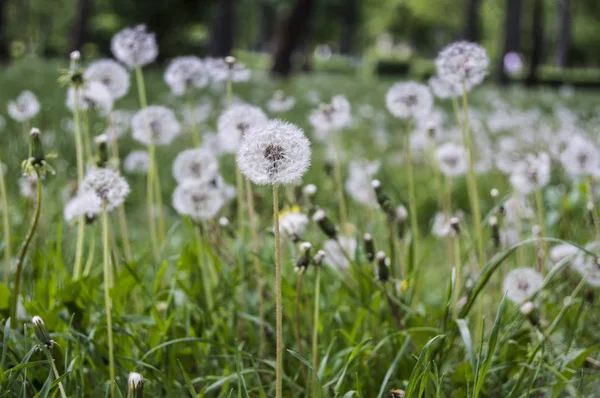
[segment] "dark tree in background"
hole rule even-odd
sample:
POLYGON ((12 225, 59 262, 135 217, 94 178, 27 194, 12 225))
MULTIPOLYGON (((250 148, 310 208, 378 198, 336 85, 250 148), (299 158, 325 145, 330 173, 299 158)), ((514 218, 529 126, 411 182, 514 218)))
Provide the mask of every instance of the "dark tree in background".
POLYGON ((499 56, 499 63, 498 67, 500 84, 504 86, 508 83, 508 77, 504 69, 504 55, 510 52, 519 52, 520 48, 520 34, 522 10, 522 0, 506 0, 504 31, 504 41, 501 54, 499 56))
POLYGON ((216 57, 222 57, 230 55, 233 50, 235 13, 234 6, 234 0, 218 0, 216 3, 214 12, 210 28, 209 41, 207 51, 208 55, 216 57))
POLYGON ((271 51, 272 42, 271 42, 275 31, 276 19, 277 18, 276 9, 272 1, 268 0, 262 0, 259 5, 259 17, 260 19, 259 36, 255 46, 258 51, 271 51))
POLYGON ((569 67, 569 57, 571 34, 571 0, 556 0, 556 6, 558 21, 558 31, 557 44, 556 63, 558 67, 569 67))
POLYGON ((7 0, 0 0, 0 63, 4 63, 9 61, 8 40, 6 32, 7 31, 6 24, 6 6, 7 0))
POLYGON ((345 0, 342 8, 339 50, 342 55, 351 55, 354 49, 356 33, 359 31, 359 11, 360 7, 359 0, 345 0))
POLYGON ((273 62, 271 70, 272 75, 283 78, 288 77, 291 71, 293 53, 303 40, 315 7, 316 0, 295 0, 290 10, 284 16, 280 22, 275 39, 275 49, 273 62))
POLYGON ((87 30, 92 7, 92 0, 78 0, 76 10, 75 17, 71 28, 70 41, 70 51, 80 50, 87 40, 87 30))
POLYGON ((532 48, 529 72, 525 82, 527 86, 533 86, 537 84, 537 72, 538 68, 542 62, 544 41, 544 11, 543 0, 533 0, 532 21, 532 48))
POLYGON ((466 0, 466 7, 465 24, 464 39, 470 41, 475 42, 479 42, 481 38, 480 17, 479 15, 480 11, 481 0, 466 0))

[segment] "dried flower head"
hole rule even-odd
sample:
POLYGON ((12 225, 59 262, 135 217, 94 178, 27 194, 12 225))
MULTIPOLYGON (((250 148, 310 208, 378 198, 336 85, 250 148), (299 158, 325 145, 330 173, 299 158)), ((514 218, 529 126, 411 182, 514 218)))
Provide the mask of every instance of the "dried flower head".
POLYGON ((146 145, 167 145, 171 143, 176 136, 180 133, 181 127, 173 111, 163 106, 153 105, 145 108, 137 112, 132 119, 133 138, 146 145))
POLYGON ((147 174, 149 169, 150 161, 149 152, 142 150, 136 150, 129 153, 125 158, 123 162, 123 168, 126 173, 137 174, 147 174))
POLYGON ((433 105, 433 98, 428 87, 422 84, 414 82, 401 82, 393 85, 388 91, 386 95, 386 105, 388 109, 395 117, 404 119, 407 118, 412 118, 416 119, 421 118, 427 115, 431 112, 433 105))
POLYGON ((218 188, 209 183, 203 183, 193 180, 186 180, 177 186, 173 194, 172 200, 173 206, 179 214, 188 216, 195 221, 207 220, 212 219, 217 215, 224 203, 224 197, 222 191, 218 188))
POLYGON ((448 177, 457 177, 466 173, 468 165, 468 154, 463 146, 449 142, 441 145, 435 150, 435 155, 438 167, 443 174, 448 177))
POLYGON ((101 200, 107 211, 110 211, 123 204, 130 191, 130 187, 125 179, 119 175, 119 173, 109 168, 89 168, 79 190, 80 195, 92 192, 101 200))
POLYGON ((351 237, 340 236, 336 239, 330 239, 325 242, 323 246, 323 249, 325 253, 325 262, 329 265, 341 270, 347 269, 351 264, 348 259, 354 259, 357 245, 357 240, 351 237))
POLYGON ((295 125, 278 120, 271 120, 265 126, 255 128, 247 133, 241 143, 237 155, 237 162, 240 169, 246 178, 259 185, 290 184, 295 180, 302 177, 310 165, 311 148, 310 143, 300 128, 295 125))
POLYGON ((30 120, 38 114, 40 110, 40 105, 35 95, 30 91, 24 91, 17 97, 16 101, 10 101, 8 104, 8 112, 11 118, 18 122, 24 122, 30 120))
POLYGON ((77 89, 74 87, 69 87, 67 94, 67 100, 66 105, 73 113, 75 110, 75 97, 76 91, 78 96, 77 101, 78 110, 82 111, 95 110, 104 115, 109 113, 113 106, 113 98, 107 86, 97 81, 86 81, 84 84, 82 89, 77 89))
POLYGON ((126 28, 119 32, 112 38, 111 45, 111 49, 115 58, 130 68, 141 67, 154 61, 158 54, 158 50, 154 34, 147 32, 145 25, 138 25, 132 28, 126 28))
POLYGON ((259 108, 251 105, 236 105, 232 106, 226 110, 219 116, 217 124, 217 133, 221 150, 226 153, 235 153, 238 149, 241 141, 247 132, 253 129, 261 127, 267 124, 268 119, 264 112, 259 108))
POLYGON ((195 180, 200 183, 212 180, 218 175, 218 163, 216 158, 213 153, 203 148, 186 149, 178 154, 173 164, 172 172, 175 180, 179 183, 189 179, 195 180))
POLYGON ((543 281, 542 275, 532 268, 520 268, 510 271, 506 276, 503 284, 503 288, 506 293, 506 297, 510 300, 518 304, 522 303, 528 299, 542 287, 543 281))
POLYGON ((65 221, 70 224, 72 224, 84 216, 86 221, 90 222, 94 220, 96 216, 102 212, 102 201, 98 195, 94 192, 89 191, 87 192, 82 192, 71 199, 66 205, 63 212, 65 221))
POLYGON ((96 81, 105 85, 108 89, 114 100, 121 98, 127 94, 130 86, 130 77, 128 71, 119 63, 111 59, 101 59, 91 63, 84 71, 84 78, 91 81, 96 81))
POLYGON ((489 58, 484 48, 474 43, 464 41, 460 41, 451 44, 444 48, 438 55, 436 59, 436 67, 439 78, 453 85, 463 86, 467 91, 482 82, 486 76, 489 65, 489 58))
POLYGON ((188 90, 196 88, 202 88, 207 86, 209 82, 209 73, 201 59, 195 56, 183 56, 175 58, 171 61, 165 72, 164 77, 165 82, 168 84, 173 94, 180 96, 185 94, 188 90))

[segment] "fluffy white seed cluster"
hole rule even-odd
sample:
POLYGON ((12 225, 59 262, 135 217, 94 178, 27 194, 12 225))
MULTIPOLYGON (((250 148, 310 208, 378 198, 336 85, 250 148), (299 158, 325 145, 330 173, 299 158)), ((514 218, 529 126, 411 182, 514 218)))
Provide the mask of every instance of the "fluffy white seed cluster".
POLYGON ((429 79, 428 84, 431 90, 436 97, 440 99, 456 98, 462 94, 461 87, 458 85, 440 78, 439 76, 434 76, 429 79))
POLYGON ((233 82, 245 82, 250 80, 251 76, 251 72, 242 62, 236 62, 232 64, 227 63, 224 58, 216 58, 208 57, 204 58, 204 62, 211 78, 213 84, 223 83, 229 79, 233 82))
POLYGON ((518 268, 509 272, 505 278, 503 285, 503 288, 506 293, 507 298, 515 303, 520 304, 528 299, 542 287, 543 281, 542 275, 532 268, 518 268))
POLYGON ((17 98, 15 101, 10 101, 8 104, 8 112, 10 117, 14 120, 18 122, 24 122, 30 120, 38 114, 40 110, 40 105, 35 95, 30 91, 23 91, 17 98))
POLYGON ((201 59, 195 56, 182 56, 172 60, 166 70, 164 75, 164 79, 174 95, 180 96, 185 94, 188 90, 196 88, 202 88, 208 85, 209 81, 209 72, 201 59))
POLYGON ((172 171, 173 176, 178 183, 181 183, 186 180, 194 180, 199 183, 204 183, 215 179, 218 174, 218 162, 214 154, 203 148, 186 149, 178 154, 173 164, 172 171))
POLYGON ((129 153, 125 158, 123 162, 123 169, 126 173, 133 174, 147 174, 149 169, 150 161, 150 157, 148 152, 143 150, 136 150, 129 153))
POLYGON ((376 208, 379 206, 372 185, 373 176, 377 173, 380 167, 380 161, 375 161, 371 162, 366 160, 352 160, 348 166, 349 174, 348 178, 345 183, 345 188, 350 196, 359 203, 366 205, 372 208, 376 208))
POLYGON ((436 59, 436 67, 438 77, 449 84, 468 90, 481 83, 487 74, 489 65, 489 58, 485 49, 474 43, 464 41, 460 41, 451 44, 444 48, 438 55, 436 59))
POLYGON ((307 226, 308 226, 309 220, 308 216, 303 213, 299 211, 285 211, 280 214, 279 222, 279 226, 280 232, 284 237, 295 239, 299 239, 305 231, 307 226))
POLYGON ((560 155, 560 161, 567 173, 571 176, 575 177, 585 175, 590 175, 597 174, 600 166, 600 153, 593 142, 579 135, 570 138, 565 148, 560 155))
POLYGON ((543 152, 538 155, 528 154, 525 160, 517 164, 511 173, 510 180, 511 185, 519 192, 524 195, 532 194, 536 189, 546 186, 550 180, 551 163, 549 155, 543 152))
POLYGON ((87 191, 78 194, 69 201, 66 205, 63 212, 64 218, 67 223, 72 224, 84 217, 88 220, 92 220, 97 215, 102 212, 102 201, 96 193, 91 191, 87 191))
POLYGON ((393 85, 388 91, 386 95, 386 105, 391 114, 398 118, 405 119, 409 118, 418 119, 423 117, 430 113, 433 106, 433 97, 428 87, 422 84, 414 82, 401 82, 393 85))
POLYGON ((115 171, 109 168, 92 168, 88 170, 79 190, 79 194, 94 193, 101 201, 108 212, 124 203, 126 198, 130 192, 130 188, 126 180, 115 171))
POLYGON ((351 264, 349 259, 354 259, 356 251, 357 245, 356 239, 352 237, 340 236, 337 240, 333 239, 327 240, 323 245, 323 250, 325 253, 325 262, 329 265, 341 271, 343 271, 349 268, 351 264))
POLYGON ((343 129, 349 125, 351 121, 351 104, 345 96, 341 95, 337 95, 332 98, 331 104, 322 104, 316 109, 312 111, 309 117, 309 121, 319 135, 323 135, 327 136, 330 132, 343 129))
POLYGON ((463 175, 466 173, 468 165, 468 154, 463 146, 452 143, 446 143, 441 145, 436 149, 435 154, 437 164, 441 172, 446 176, 451 177, 455 177, 463 175))
POLYGON ((257 106, 245 105, 233 105, 222 113, 219 117, 217 123, 217 134, 219 141, 219 146, 222 151, 226 153, 236 153, 242 139, 247 132, 256 128, 260 128, 268 123, 268 119, 265 113, 257 106))
POLYGON ((137 112, 132 119, 132 132, 133 138, 145 145, 167 145, 171 143, 176 136, 180 133, 181 127, 173 111, 163 106, 153 105, 145 108, 137 112))
POLYGON ((119 63, 111 59, 100 59, 89 64, 84 73, 84 78, 92 81, 96 81, 105 85, 108 89, 114 100, 121 98, 126 95, 129 90, 130 84, 130 77, 128 71, 119 63))
POLYGON ((114 100, 112 95, 106 85, 97 81, 86 81, 82 89, 75 90, 75 87, 70 87, 67 93, 67 106, 73 113, 75 110, 75 96, 77 92, 77 107, 79 111, 97 111, 104 116, 112 110, 114 100))
POLYGON ((256 128, 247 132, 240 145, 237 155, 237 163, 244 176, 256 184, 261 185, 270 185, 289 184, 302 177, 310 165, 311 149, 309 141, 304 134, 303 130, 295 125, 279 120, 271 120, 265 126, 256 128))
MULTIPOLYGON (((600 287, 600 267, 598 258, 584 252, 580 252, 575 258, 571 264, 572 268, 582 276, 590 286, 596 287, 600 287)), ((586 245, 585 249, 593 253, 598 253, 600 248, 600 242, 597 241, 586 245)))
POLYGON ((200 183, 194 180, 186 180, 177 186, 173 194, 172 200, 173 206, 179 214, 188 216, 195 221, 199 221, 211 219, 215 217, 225 202, 222 190, 210 183, 200 183))
POLYGON ((141 67, 154 61, 158 54, 158 48, 156 43, 155 34, 147 32, 146 25, 139 25, 132 28, 126 28, 119 32, 112 38, 111 45, 111 49, 115 58, 130 68, 141 67))
POLYGON ((294 107, 296 103, 296 99, 291 96, 286 96, 284 92, 279 90, 274 93, 272 98, 267 102, 266 106, 269 112, 275 113, 279 113, 286 112, 290 110, 294 107))
POLYGON ((104 132, 111 140, 117 139, 123 136, 131 127, 131 123, 134 113, 128 110, 117 109, 110 112, 108 125, 104 132))

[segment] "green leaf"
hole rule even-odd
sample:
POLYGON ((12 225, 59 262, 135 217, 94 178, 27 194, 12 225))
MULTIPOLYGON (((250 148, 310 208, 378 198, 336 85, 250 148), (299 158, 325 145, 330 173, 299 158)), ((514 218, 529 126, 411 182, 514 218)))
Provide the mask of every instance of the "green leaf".
POLYGON ((354 348, 351 354, 346 362, 342 372, 341 373, 334 388, 334 391, 337 395, 343 384, 344 379, 349 366, 356 356, 363 350, 365 346, 372 338, 367 338, 354 348))
POLYGON ((177 360, 177 362, 182 373, 186 384, 188 391, 192 397, 197 397, 198 395, 196 392, 192 382, 184 368, 179 360, 177 360))
POLYGON ((405 340, 403 344, 397 354, 387 371, 383 380, 378 394, 378 398, 380 398, 384 396, 386 389, 386 387, 396 367, 398 362, 405 354, 409 346, 410 340, 410 336, 406 336, 405 340))
POLYGON ((0 310, 6 310, 9 308, 9 304, 11 295, 11 290, 5 285, 1 283, 0 284, 0 310))
POLYGON ((466 320, 462 319, 457 319, 456 323, 459 329, 460 334, 467 352, 471 366, 472 374, 475 375, 477 363, 474 351, 473 343, 469 329, 466 320))
POLYGON ((423 348, 415 366, 412 372, 408 382, 408 386, 406 392, 406 397, 412 397, 419 382, 421 377, 423 377, 423 373, 420 369, 429 361, 429 357, 428 352, 432 345, 439 339, 444 337, 444 335, 437 335, 428 341, 428 342, 423 348))

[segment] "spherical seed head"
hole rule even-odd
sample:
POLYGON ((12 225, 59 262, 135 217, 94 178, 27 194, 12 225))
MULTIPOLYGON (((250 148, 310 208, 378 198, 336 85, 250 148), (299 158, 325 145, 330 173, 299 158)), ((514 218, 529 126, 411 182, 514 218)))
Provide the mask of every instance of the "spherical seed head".
POLYGON ((137 174, 145 174, 148 172, 150 161, 149 152, 142 150, 136 150, 129 153, 125 158, 123 162, 123 169, 126 173, 137 174))
POLYGON ((457 85, 462 88, 463 84, 466 90, 468 90, 482 82, 487 74, 489 63, 489 58, 484 48, 474 43, 464 41, 460 41, 451 44, 444 48, 438 55, 436 62, 437 75, 443 80, 452 85, 457 85))
POLYGON ((143 385, 144 381, 143 376, 139 373, 135 372, 131 372, 129 375, 128 380, 128 385, 132 388, 137 388, 143 385))
POLYGON ((24 122, 30 120, 38 114, 40 110, 40 105, 35 95, 30 91, 24 91, 17 97, 16 101, 10 101, 8 104, 8 112, 11 118, 18 122, 24 122))
POLYGON ((303 194, 310 197, 314 196, 317 192, 317 189, 316 185, 312 184, 307 184, 309 185, 304 186, 303 190, 303 194))
POLYGON ((405 206, 401 205, 396 208, 396 216, 398 220, 399 221, 403 222, 404 221, 408 218, 408 212, 405 206))
POLYGON ((193 56, 184 56, 173 59, 167 68, 164 75, 164 80, 169 86, 173 94, 180 96, 184 94, 191 89, 196 88, 202 88, 207 86, 209 82, 209 72, 200 58, 193 56))
POLYGON ((494 198, 498 197, 499 193, 499 190, 495 188, 492 188, 490 192, 491 197, 494 198))
POLYGON ((463 175, 466 173, 468 165, 468 154, 464 147, 450 142, 441 145, 436 149, 435 154, 437 163, 440 170, 445 176, 451 177, 455 177, 463 175))
POLYGON ((524 315, 526 316, 530 315, 534 310, 535 312, 535 307, 534 303, 530 301, 526 301, 520 308, 520 312, 524 315))
POLYGON ((219 142, 220 149, 224 152, 229 153, 236 153, 243 138, 250 130, 264 126, 268 123, 268 119, 265 113, 259 107, 243 104, 245 105, 234 105, 227 109, 219 117, 217 123, 217 135, 219 142))
POLYGON ((454 84, 443 79, 438 76, 434 76, 429 79, 428 84, 434 95, 438 98, 442 99, 455 98, 461 95, 461 86, 457 84, 454 84))
POLYGON ((89 191, 87 192, 83 192, 78 194, 69 201, 65 206, 63 214, 66 222, 71 224, 83 217, 87 220, 93 220, 96 216, 102 212, 102 201, 98 195, 94 192, 89 191))
POLYGON ((531 268, 518 268, 509 272, 504 281, 503 285, 503 289, 506 293, 508 299, 518 304, 523 302, 542 287, 543 281, 543 277, 535 270, 531 268))
POLYGON ((158 49, 154 33, 148 33, 145 25, 139 25, 135 27, 123 29, 114 36, 111 41, 111 50, 116 59, 123 63, 130 68, 147 65, 155 60, 158 54, 158 49))
POLYGON ((97 196, 105 207, 108 212, 123 204, 130 191, 129 185, 125 179, 119 175, 119 173, 109 168, 89 168, 79 190, 79 194, 86 194, 91 192, 97 196))
POLYGON ((222 191, 210 183, 200 183, 194 180, 185 180, 175 188, 172 199, 174 208, 179 214, 188 216, 194 220, 199 221, 212 219, 217 215, 224 203, 224 196, 222 191))
POLYGON ((365 233, 363 237, 364 240, 367 241, 372 241, 373 239, 371 235, 372 234, 366 233, 365 233))
POLYGON ((39 129, 37 128, 32 128, 30 131, 30 136, 33 137, 40 137, 41 133, 39 129))
POLYGON ((573 176, 577 176, 596 173, 597 171, 600 160, 600 152, 592 142, 586 138, 575 134, 568 142, 566 147, 560 155, 560 160, 562 165, 569 175, 573 176))
POLYGON ((89 64, 85 70, 83 75, 86 80, 99 82, 105 85, 114 100, 121 98, 127 94, 130 86, 130 76, 128 71, 119 63, 111 59, 100 59, 89 64))
POLYGON ((316 130, 326 134, 332 131, 342 129, 350 124, 351 120, 351 104, 344 95, 338 95, 333 97, 330 104, 322 104, 310 114, 309 121, 316 130))
POLYGON ((79 61, 81 56, 79 51, 75 50, 70 53, 70 59, 74 61, 79 61))
POLYGON ((67 93, 67 98, 66 105, 73 113, 75 110, 75 95, 77 91, 77 105, 79 110, 82 111, 94 110, 99 111, 102 115, 106 115, 111 111, 114 101, 113 96, 105 84, 96 81, 86 81, 84 84, 82 89, 77 89, 74 87, 70 87, 67 93))
POLYGON ((229 219, 226 217, 220 217, 219 220, 219 225, 223 227, 225 227, 229 225, 230 223, 229 219))
POLYGON ((145 108, 137 112, 132 119, 132 135, 134 139, 146 145, 167 145, 171 143, 176 136, 180 133, 181 127, 174 113, 171 109, 161 106, 153 105, 145 108))
POLYGON ((519 192, 525 195, 531 194, 538 188, 540 188, 548 184, 550 180, 551 164, 549 155, 545 153, 541 153, 538 155, 528 154, 525 160, 516 164, 511 174, 510 179, 511 185, 519 192))
POLYGON ((277 120, 272 120, 263 127, 257 127, 248 132, 242 141, 237 154, 237 163, 244 176, 258 185, 283 185, 292 183, 295 179, 300 178, 304 175, 310 164, 311 150, 310 143, 304 134, 303 130, 293 124, 277 120))
POLYGON ((200 183, 211 181, 218 175, 218 162, 213 153, 203 148, 186 149, 178 154, 173 164, 172 172, 175 179, 179 184, 185 180, 195 180, 200 183))
POLYGON ((394 84, 388 91, 386 95, 386 105, 388 109, 395 117, 404 119, 409 118, 420 118, 429 114, 433 106, 433 98, 428 87, 422 84, 414 82, 403 82, 394 84))

